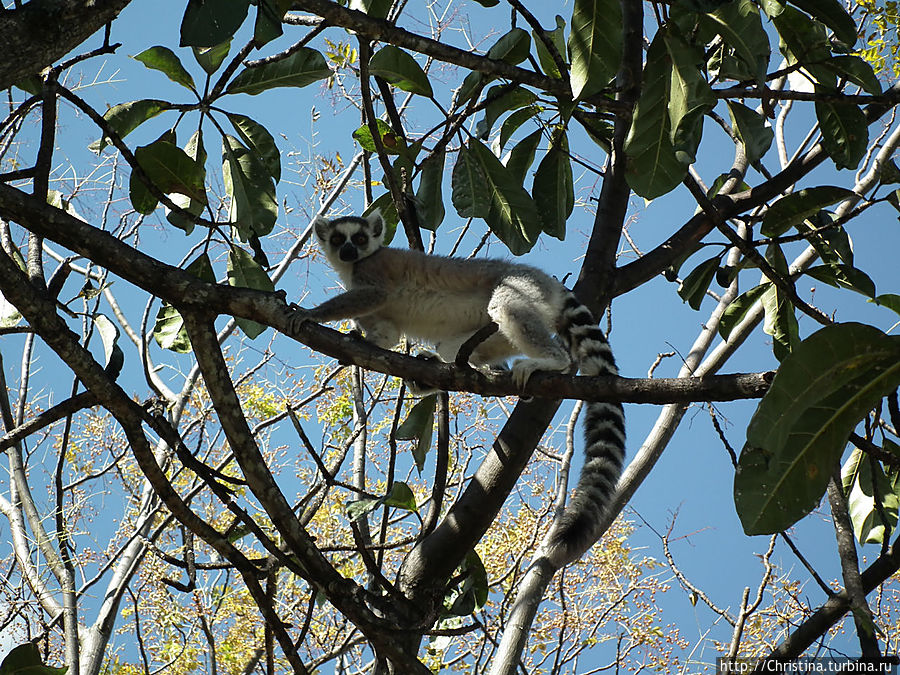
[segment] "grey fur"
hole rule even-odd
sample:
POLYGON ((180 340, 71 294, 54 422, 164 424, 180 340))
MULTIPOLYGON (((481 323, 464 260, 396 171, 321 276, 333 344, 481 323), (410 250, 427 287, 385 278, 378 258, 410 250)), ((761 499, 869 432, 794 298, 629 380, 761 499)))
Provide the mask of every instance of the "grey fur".
MULTIPOLYGON (((383 247, 384 225, 377 211, 367 218, 349 217, 316 220, 314 229, 321 248, 348 290, 310 310, 300 310, 294 320, 325 322, 352 318, 369 339, 385 349, 397 345, 401 335, 432 344, 442 360, 452 363, 464 341, 493 320, 500 329, 475 348, 469 360, 476 367, 499 365, 518 354, 527 357, 513 362, 512 377, 522 387, 536 370, 567 371, 574 360, 584 375, 618 374, 608 342, 588 309, 562 284, 535 267, 493 259, 458 259, 383 247)), ((545 552, 558 568, 580 557, 599 537, 598 525, 620 475, 624 453, 624 416, 620 403, 585 403, 585 462, 574 497, 548 536, 545 552)))

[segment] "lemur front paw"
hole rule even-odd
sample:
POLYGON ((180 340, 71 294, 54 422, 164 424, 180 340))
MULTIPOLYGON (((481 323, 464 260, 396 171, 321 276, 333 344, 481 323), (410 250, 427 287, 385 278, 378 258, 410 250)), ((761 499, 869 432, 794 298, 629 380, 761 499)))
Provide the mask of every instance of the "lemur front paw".
POLYGON ((305 322, 311 320, 310 312, 307 310, 294 303, 290 303, 284 313, 284 315, 288 323, 289 330, 293 333, 296 333, 305 322))

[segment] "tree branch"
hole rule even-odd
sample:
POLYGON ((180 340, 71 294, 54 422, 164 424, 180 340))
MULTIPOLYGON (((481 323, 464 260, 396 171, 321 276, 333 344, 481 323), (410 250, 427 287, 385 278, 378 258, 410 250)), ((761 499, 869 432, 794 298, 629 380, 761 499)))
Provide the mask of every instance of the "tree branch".
POLYGON ((19 8, 0 11, 0 41, 6 54, 15 54, 15 58, 0 59, 0 89, 5 89, 24 78, 37 73, 74 49, 106 24, 111 22, 131 0, 31 0, 19 8))

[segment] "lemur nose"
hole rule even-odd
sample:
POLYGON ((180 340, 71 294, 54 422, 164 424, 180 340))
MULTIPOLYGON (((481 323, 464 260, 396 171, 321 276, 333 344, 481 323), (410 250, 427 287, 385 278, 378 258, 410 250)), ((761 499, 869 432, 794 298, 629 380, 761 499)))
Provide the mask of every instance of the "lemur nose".
POLYGON ((347 262, 355 261, 358 257, 358 252, 355 246, 351 243, 347 242, 340 248, 339 252, 339 256, 342 261, 347 262))

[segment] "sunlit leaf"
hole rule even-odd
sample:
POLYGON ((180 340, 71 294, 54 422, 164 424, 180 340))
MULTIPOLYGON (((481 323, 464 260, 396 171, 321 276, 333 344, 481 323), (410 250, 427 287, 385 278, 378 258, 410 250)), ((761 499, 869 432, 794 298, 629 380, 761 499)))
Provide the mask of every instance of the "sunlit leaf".
MULTIPOLYGON (((266 272, 256 261, 251 254, 239 247, 233 246, 229 249, 226 271, 229 285, 236 287, 241 287, 268 292, 274 292, 274 285, 266 272)), ((266 326, 244 318, 236 317, 235 320, 246 336, 253 339, 266 330, 266 326)))
POLYGON ((764 236, 773 237, 779 236, 790 228, 802 222, 823 208, 855 195, 852 191, 843 187, 831 186, 818 186, 800 190, 783 197, 770 206, 763 217, 761 232, 764 236))
POLYGON ((742 451, 734 486, 735 504, 745 532, 750 535, 776 533, 784 530, 815 508, 823 495, 851 431, 883 396, 895 390, 900 383, 900 337, 888 336, 870 325, 847 323, 825 327, 799 344, 794 352, 783 361, 769 390, 760 403, 748 427, 746 444, 742 451))
POLYGON ((756 286, 741 294, 732 301, 723 313, 720 319, 718 327, 719 332, 723 339, 728 339, 731 332, 744 318, 760 299, 765 292, 771 288, 771 282, 767 282, 756 286))
POLYGON ((402 90, 432 98, 433 92, 427 74, 410 54, 392 45, 386 45, 372 56, 369 63, 369 70, 372 75, 380 77, 402 90))
POLYGON ((331 76, 332 72, 321 53, 313 49, 303 47, 286 58, 246 68, 231 81, 226 90, 230 94, 243 93, 255 95, 276 87, 304 87, 314 82, 331 76))
POLYGON ((192 47, 192 51, 197 62, 206 73, 211 75, 212 73, 216 72, 230 51, 231 41, 230 39, 211 47, 192 47))
POLYGON ((622 14, 619 0, 575 0, 573 7, 568 45, 571 62, 571 85, 574 97, 582 99, 597 93, 606 87, 617 71, 622 51, 622 14))
POLYGON ((153 46, 133 57, 149 68, 161 71, 171 80, 194 91, 195 87, 194 80, 184 67, 176 54, 166 46, 153 46))
MULTIPOLYGON (((144 122, 154 117, 169 108, 169 103, 165 101, 152 99, 143 99, 119 104, 109 109, 103 117, 112 129, 120 138, 124 138, 144 122)), ((90 151, 101 152, 109 143, 109 139, 105 137, 89 146, 90 151)))

